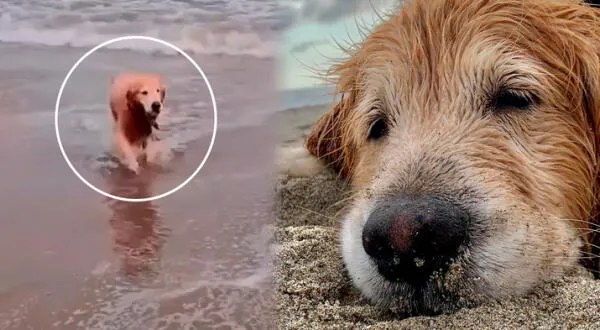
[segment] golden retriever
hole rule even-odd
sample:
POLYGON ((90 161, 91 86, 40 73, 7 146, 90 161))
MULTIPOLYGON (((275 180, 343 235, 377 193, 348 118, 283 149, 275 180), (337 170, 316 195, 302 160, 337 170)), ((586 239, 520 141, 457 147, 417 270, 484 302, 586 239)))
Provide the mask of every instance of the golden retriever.
POLYGON ((166 94, 166 89, 160 76, 156 74, 142 73, 121 73, 113 78, 110 93, 110 109, 114 124, 113 139, 120 161, 136 174, 140 171, 139 161, 145 157, 149 161, 155 161, 154 157, 146 157, 153 154, 148 153, 149 143, 157 141, 155 130, 159 129, 157 119, 162 110, 166 94))
POLYGON ((581 262, 597 275, 599 266, 598 213, 600 138, 600 12, 582 2, 570 0, 415 0, 406 3, 367 35, 366 39, 348 51, 350 56, 330 71, 336 82, 336 104, 316 124, 306 141, 306 149, 351 183, 353 193, 341 234, 343 261, 354 284, 371 302, 387 307, 402 307, 414 313, 437 314, 509 296, 526 294, 542 281, 564 274, 581 262))

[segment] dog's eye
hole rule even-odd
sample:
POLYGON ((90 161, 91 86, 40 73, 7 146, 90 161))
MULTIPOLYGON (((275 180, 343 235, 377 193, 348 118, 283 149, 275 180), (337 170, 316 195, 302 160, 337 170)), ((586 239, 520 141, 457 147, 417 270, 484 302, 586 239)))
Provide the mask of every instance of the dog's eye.
POLYGON ((496 94, 492 100, 491 104, 495 110, 499 111, 510 110, 512 109, 517 110, 527 110, 538 103, 539 101, 538 97, 535 95, 527 92, 509 89, 505 89, 496 94))
POLYGON ((144 95, 148 95, 148 91, 142 91, 141 94, 144 95))
POLYGON ((378 140, 387 135, 388 129, 388 125, 385 119, 381 118, 378 118, 374 121, 373 121, 369 129, 368 138, 369 140, 374 141, 378 140))
POLYGON ((160 89, 157 89, 156 92, 159 93, 160 91, 160 89))

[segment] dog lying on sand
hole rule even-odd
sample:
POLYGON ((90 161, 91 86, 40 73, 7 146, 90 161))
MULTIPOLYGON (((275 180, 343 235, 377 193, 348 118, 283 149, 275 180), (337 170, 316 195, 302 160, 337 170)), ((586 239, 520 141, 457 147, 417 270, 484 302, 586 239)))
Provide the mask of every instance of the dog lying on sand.
POLYGON ((373 303, 386 307, 397 307, 417 313, 438 314, 509 296, 526 294, 543 281, 566 273, 580 262, 598 276, 600 247, 600 201, 600 11, 582 2, 567 0, 412 0, 386 19, 349 53, 349 58, 333 68, 338 98, 335 105, 316 124, 306 141, 306 151, 286 155, 290 172, 314 173, 318 163, 309 159, 314 156, 352 184, 353 196, 342 226, 341 241, 344 264, 355 286, 373 303))
POLYGON ((110 93, 110 110, 114 122, 113 139, 119 158, 123 164, 136 174, 140 172, 140 161, 144 159, 151 162, 155 160, 154 153, 148 152, 151 143, 158 141, 155 131, 159 129, 157 122, 158 117, 164 107, 164 102, 166 94, 166 89, 160 76, 155 74, 143 73, 122 73, 113 78, 110 93))

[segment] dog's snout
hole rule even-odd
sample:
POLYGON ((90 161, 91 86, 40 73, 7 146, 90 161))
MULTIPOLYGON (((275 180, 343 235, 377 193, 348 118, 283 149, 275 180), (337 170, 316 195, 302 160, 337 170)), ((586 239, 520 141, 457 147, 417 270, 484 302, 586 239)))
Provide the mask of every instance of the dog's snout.
POLYGON ((159 113, 161 109, 161 105, 160 102, 153 102, 151 105, 151 110, 154 112, 159 113))
POLYGON ((369 217, 363 229, 362 238, 363 247, 366 252, 376 263, 381 274, 389 280, 394 281, 404 281, 413 284, 425 283, 433 272, 445 268, 452 258, 456 257, 460 249, 465 243, 467 238, 469 222, 469 215, 464 209, 449 201, 438 197, 395 197, 379 202, 369 217))

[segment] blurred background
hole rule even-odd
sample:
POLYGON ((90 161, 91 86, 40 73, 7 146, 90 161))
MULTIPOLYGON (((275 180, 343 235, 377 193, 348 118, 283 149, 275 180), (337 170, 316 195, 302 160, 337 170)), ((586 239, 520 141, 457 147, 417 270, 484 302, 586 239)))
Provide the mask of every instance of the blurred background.
POLYGON ((316 78, 315 72, 321 72, 328 69, 333 60, 337 60, 345 56, 338 45, 347 46, 361 40, 360 28, 367 31, 379 21, 379 16, 383 15, 398 6, 399 0, 282 0, 282 14, 287 27, 280 38, 279 53, 278 88, 281 94, 282 102, 280 106, 288 109, 325 104, 331 102, 331 86, 324 86, 322 80, 316 78))

